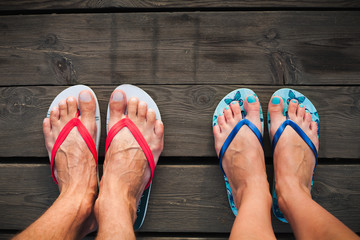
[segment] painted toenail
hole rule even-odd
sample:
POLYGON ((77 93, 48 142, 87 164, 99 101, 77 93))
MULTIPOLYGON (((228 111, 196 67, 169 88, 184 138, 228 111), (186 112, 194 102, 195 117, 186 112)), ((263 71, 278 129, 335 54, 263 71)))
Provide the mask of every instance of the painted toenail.
POLYGON ((308 113, 310 111, 307 109, 305 109, 305 112, 308 113))
POLYGON ((119 102, 123 100, 123 96, 122 92, 115 92, 112 97, 113 101, 119 102))
POLYGON ((255 97, 251 95, 247 98, 248 103, 252 103, 256 102, 255 97))
POLYGON ((90 102, 91 100, 91 95, 86 91, 84 92, 82 92, 79 97, 81 101, 86 102, 90 102))
POLYGON ((271 103, 276 105, 280 103, 280 99, 277 97, 273 97, 272 101, 273 102, 271 103))
POLYGON ((224 113, 219 113, 219 116, 222 116, 223 114, 224 113))
POLYGON ((299 105, 301 109, 302 108, 305 106, 302 104, 299 105))
POLYGON ((225 110, 229 110, 229 106, 227 106, 226 105, 225 110))
POLYGON ((297 101, 296 100, 292 100, 293 103, 297 103, 297 101))
POLYGON ((234 105, 238 102, 235 101, 233 101, 232 104, 234 105))

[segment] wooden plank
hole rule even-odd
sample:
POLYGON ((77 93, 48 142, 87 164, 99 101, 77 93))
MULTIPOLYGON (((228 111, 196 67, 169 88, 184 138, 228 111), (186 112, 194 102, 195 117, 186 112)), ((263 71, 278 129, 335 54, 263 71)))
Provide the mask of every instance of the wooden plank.
MULTIPOLYGON (((231 229, 234 217, 229 207, 222 175, 217 165, 160 165, 156 169, 147 217, 141 230, 143 232, 209 232, 228 233, 231 229)), ((48 164, 0 164, 0 171, 0 213, 1 211, 0 222, 1 229, 8 229, 21 230, 36 219, 48 208, 58 195, 57 187, 51 179, 50 168, 48 164)), ((315 200, 334 215, 355 231, 359 231, 360 211, 360 174, 360 165, 319 165, 315 175, 313 194, 315 200)), ((273 226, 276 233, 291 232, 290 226, 273 219, 273 226)), ((272 170, 271 166, 267 166, 269 179, 271 183, 272 170)))
POLYGON ((152 84, 249 84, 274 85, 290 84, 303 85, 359 85, 360 63, 360 16, 359 11, 340 11, 328 12, 306 11, 299 12, 289 11, 251 12, 242 11, 238 12, 147 13, 28 15, 0 16, 0 86, 27 85, 65 85, 77 83, 92 85, 103 85, 123 83, 152 84))
POLYGON ((230 0, 221 1, 211 0, 176 1, 166 0, 147 0, 143 1, 109 0, 98 1, 86 0, 58 1, 52 1, 40 0, 34 1, 26 0, 12 1, 9 0, 0 2, 0 11, 17 10, 15 11, 24 10, 47 10, 70 9, 91 9, 114 8, 132 8, 134 9, 153 8, 157 9, 162 8, 236 8, 301 8, 309 7, 314 8, 353 8, 360 7, 359 1, 353 0, 325 0, 303 1, 292 1, 288 0, 282 1, 278 1, 274 0, 270 1, 264 1, 258 0, 250 1, 242 0, 238 1, 230 0))
MULTIPOLYGON (((216 157, 215 153, 211 123, 213 113, 218 103, 228 92, 241 87, 253 88, 262 103, 263 112, 267 113, 267 104, 272 94, 279 87, 232 85, 210 85, 206 86, 198 85, 139 85, 150 94, 157 103, 162 114, 162 119, 165 125, 165 147, 162 156, 185 156, 216 157)), ((57 94, 66 87, 60 87, 41 86, 36 87, 22 87, 0 88, 0 157, 20 156, 27 157, 31 156, 42 157, 47 156, 42 133, 42 123, 50 104, 57 94)), ((316 106, 320 116, 320 145, 319 158, 360 158, 360 127, 359 123, 360 115, 360 87, 319 87, 315 89, 311 87, 296 87, 297 90, 305 94, 316 106)), ((103 157, 105 141, 105 119, 109 97, 115 86, 97 86, 93 88, 99 101, 102 119, 102 134, 99 154, 103 157)), ((264 138, 265 156, 272 156, 268 135, 267 126, 265 126, 264 138)))
MULTIPOLYGON (((227 237, 213 237, 213 234, 210 235, 206 237, 188 237, 180 236, 182 237, 177 237, 178 233, 169 233, 169 235, 165 237, 159 237, 158 235, 154 234, 156 236, 151 236, 152 234, 148 234, 144 237, 141 233, 137 233, 136 235, 136 239, 141 240, 209 240, 207 239, 216 240, 225 240, 229 238, 227 237)), ((293 235, 291 234, 288 234, 284 235, 276 236, 277 239, 284 240, 293 240, 295 239, 293 235)), ((0 240, 6 240, 10 239, 15 236, 15 234, 11 234, 3 233, 0 232, 0 240)), ((96 234, 94 233, 85 237, 84 240, 92 240, 96 239, 96 234)), ((205 236, 207 235, 205 234, 201 234, 205 236)))

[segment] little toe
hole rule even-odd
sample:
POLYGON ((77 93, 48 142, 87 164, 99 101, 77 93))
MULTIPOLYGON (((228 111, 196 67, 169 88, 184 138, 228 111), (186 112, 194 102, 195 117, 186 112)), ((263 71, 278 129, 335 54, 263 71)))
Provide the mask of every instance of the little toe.
POLYGON ((154 130, 157 137, 162 137, 164 134, 164 126, 162 121, 160 120, 156 120, 155 124, 155 128, 154 130))
POLYGON ((318 128, 318 126, 316 122, 312 121, 310 124, 310 128, 313 134, 317 134, 318 128))
POLYGON ((138 108, 138 118, 141 120, 145 120, 145 119, 147 112, 147 103, 143 101, 139 101, 138 108))
POLYGON ((67 103, 68 115, 72 117, 75 117, 76 114, 78 109, 77 104, 75 97, 71 96, 72 97, 68 97, 66 101, 67 103))
POLYGON ((288 115, 290 119, 295 119, 297 115, 296 115, 298 107, 298 103, 297 100, 293 99, 291 100, 290 100, 288 108, 288 115))
POLYGON ((224 110, 224 114, 226 122, 229 122, 233 120, 233 114, 229 106, 226 106, 224 110))
POLYGON ((94 97, 91 92, 87 90, 84 90, 80 92, 79 97, 79 107, 81 115, 81 119, 83 120, 86 119, 95 120, 96 103, 94 97))
POLYGON ((308 112, 306 112, 304 116, 304 120, 310 127, 311 120, 312 122, 311 114, 308 112))
POLYGON ((282 123, 282 122, 286 120, 286 118, 283 114, 284 108, 284 103, 282 98, 278 96, 273 96, 268 105, 268 109, 271 121, 271 127, 270 131, 271 137, 272 139, 276 131, 282 123))
POLYGON ((252 95, 251 95, 247 97, 244 106, 245 110, 247 113, 246 118, 256 125, 260 131, 260 132, 262 131, 261 127, 260 114, 260 104, 257 98, 252 95))
POLYGON ((156 119, 156 114, 154 110, 150 108, 147 111, 146 115, 146 119, 149 124, 153 125, 155 123, 156 119))
POLYGON ((298 106, 297 113, 297 117, 301 120, 303 120, 305 115, 305 108, 303 104, 299 104, 298 106))
POLYGON ((233 101, 230 105, 231 110, 232 110, 235 121, 238 122, 242 119, 241 110, 240 106, 238 101, 233 101))
POLYGON ((43 122, 43 132, 45 140, 45 144, 48 151, 51 149, 52 149, 52 145, 53 141, 52 143, 51 132, 52 134, 51 129, 51 125, 50 120, 49 118, 45 118, 43 122))
POLYGON ((59 111, 60 119, 63 119, 67 117, 68 113, 66 100, 61 100, 58 105, 59 111))
POLYGON ((59 119, 59 109, 58 107, 54 107, 51 109, 50 116, 50 122, 51 126, 57 126, 59 119))
POLYGON ((218 116, 218 125, 220 126, 221 130, 222 132, 222 130, 225 126, 226 124, 225 118, 223 114, 224 113, 220 113, 218 116))
POLYGON ((115 119, 117 121, 121 119, 124 116, 126 108, 127 103, 126 99, 126 95, 122 90, 116 89, 112 94, 109 102, 110 116, 111 119, 115 119))
POLYGON ((45 139, 45 141, 47 137, 50 136, 51 132, 51 128, 50 119, 48 118, 44 118, 43 125, 43 134, 44 132, 45 139))
POLYGON ((138 102, 139 102, 138 98, 134 97, 132 97, 129 99, 128 106, 128 116, 133 119, 134 118, 136 117, 138 108, 138 102))

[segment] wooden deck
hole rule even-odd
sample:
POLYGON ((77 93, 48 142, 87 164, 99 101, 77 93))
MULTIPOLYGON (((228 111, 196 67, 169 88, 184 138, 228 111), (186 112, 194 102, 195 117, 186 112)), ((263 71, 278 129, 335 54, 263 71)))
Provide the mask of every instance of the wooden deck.
MULTIPOLYGON (((209 0, 179 1, 130 1, 122 0, 112 1, 72 0, 66 1, 21 0, 17 1, 0 1, 0 222, 0 239, 7 239, 25 228, 42 214, 58 196, 58 190, 52 180, 41 128, 42 121, 53 98, 69 85, 85 84, 93 88, 98 98, 104 123, 108 98, 115 87, 124 83, 136 84, 148 92, 158 104, 165 126, 165 148, 156 171, 147 217, 142 228, 137 234, 139 239, 227 239, 234 219, 227 201, 226 192, 213 145, 211 122, 214 109, 224 95, 235 88, 246 87, 253 89, 259 96, 265 114, 271 94, 279 88, 288 87, 298 90, 308 96, 317 108, 320 116, 320 140, 319 163, 315 178, 313 193, 314 199, 353 230, 360 233, 360 2, 356 0, 272 1, 221 1, 209 0)), ((273 227, 279 239, 294 239, 290 227, 273 218, 273 227)), ((266 128, 264 142, 269 181, 272 182, 272 156, 266 128)), ((105 128, 103 123, 100 154, 100 169, 104 159, 105 128)))

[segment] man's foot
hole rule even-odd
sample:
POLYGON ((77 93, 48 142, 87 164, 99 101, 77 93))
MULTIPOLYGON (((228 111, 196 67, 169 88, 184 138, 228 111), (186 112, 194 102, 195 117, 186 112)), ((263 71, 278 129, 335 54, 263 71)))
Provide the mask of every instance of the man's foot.
MULTIPOLYGON (((106 153, 102 179, 100 183, 100 193, 95 205, 95 209, 97 216, 99 222, 113 214, 120 216, 121 212, 116 212, 120 204, 125 202, 133 223, 136 218, 136 211, 137 205, 146 186, 151 176, 151 172, 149 164, 142 149, 132 134, 127 128, 123 128, 114 137, 106 153)), ((156 165, 163 149, 164 127, 161 120, 156 120, 156 115, 154 110, 148 109, 146 103, 135 98, 131 98, 127 104, 126 94, 121 90, 115 90, 112 94, 109 105, 110 115, 108 126, 108 131, 121 119, 126 118, 125 111, 127 106, 128 112, 128 118, 133 121, 140 131, 151 149, 154 159, 156 165)))
MULTIPOLYGON (((223 157, 222 166, 230 183, 236 207, 239 209, 244 192, 249 190, 252 191, 262 191, 270 202, 269 187, 267 180, 264 158, 264 153, 260 142, 250 128, 244 125, 239 131, 227 149, 223 157)), ((217 155, 219 155, 220 150, 231 131, 242 118, 240 106, 238 102, 234 101, 229 106, 224 109, 224 114, 218 117, 218 124, 213 127, 213 131, 215 140, 215 147, 217 155)), ((262 127, 260 117, 260 104, 258 99, 252 95, 251 95, 246 98, 244 105, 247 114, 245 118, 249 120, 262 132, 262 127)))
MULTIPOLYGON (((87 232, 96 227, 95 221, 91 220, 92 208, 97 190, 97 169, 95 160, 88 147, 78 131, 74 127, 59 148, 55 157, 55 168, 57 172, 57 178, 60 191, 60 195, 58 199, 69 202, 79 213, 79 219, 86 220, 89 229, 83 229, 87 232)), ((78 110, 78 105, 74 97, 69 97, 59 102, 59 106, 52 109, 50 114, 50 118, 45 118, 43 124, 43 129, 45 140, 45 144, 50 158, 56 140, 64 126, 75 117, 78 110)), ((89 132, 95 142, 97 127, 96 128, 95 117, 96 103, 93 95, 89 91, 85 90, 79 94, 79 107, 81 114, 79 118, 89 132)))
MULTIPOLYGON (((292 127, 286 127, 279 140, 274 151, 274 163, 275 181, 276 183, 275 188, 280 209, 286 216, 286 212, 284 200, 286 200, 286 194, 290 194, 294 191, 300 190, 303 191, 310 196, 311 183, 316 160, 314 154, 311 149, 295 131, 292 127)), ((289 119, 295 122, 306 134, 314 144, 318 151, 319 141, 317 135, 317 126, 316 122, 312 121, 310 113, 307 113, 303 104, 298 104, 297 100, 294 99, 289 102, 288 113, 289 119)), ((281 124, 286 120, 286 116, 283 115, 284 105, 283 98, 275 96, 269 101, 269 111, 271 122, 271 127, 270 131, 271 139, 273 139, 275 133, 281 124)))

